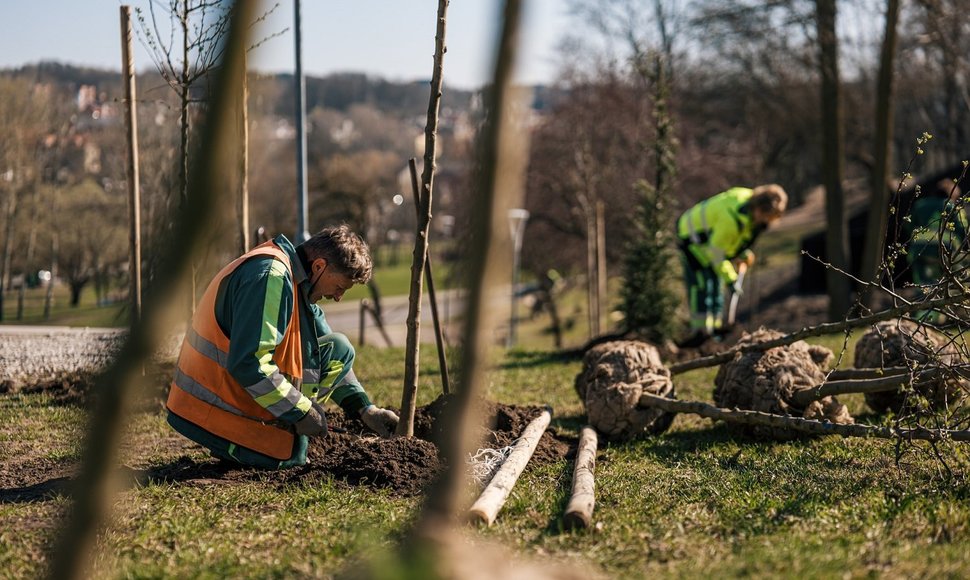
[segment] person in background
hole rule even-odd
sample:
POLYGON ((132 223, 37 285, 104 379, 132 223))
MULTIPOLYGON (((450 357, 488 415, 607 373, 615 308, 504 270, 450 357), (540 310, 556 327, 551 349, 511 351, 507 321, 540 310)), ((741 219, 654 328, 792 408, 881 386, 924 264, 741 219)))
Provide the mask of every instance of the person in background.
POLYGON ((374 406, 354 372, 355 352, 347 337, 331 330, 317 302, 324 298, 337 301, 356 283, 367 283, 373 271, 368 245, 345 225, 324 229, 296 247, 282 234, 257 246, 222 269, 211 282, 198 305, 183 342, 167 403, 169 424, 179 433, 209 449, 212 455, 222 460, 258 467, 276 469, 306 464, 308 436, 325 436, 328 431, 324 406, 331 399, 350 417, 358 417, 368 428, 385 437, 392 435, 399 419, 394 412, 374 406))
POLYGON ((742 291, 734 261, 750 266, 754 263, 754 254, 750 248, 761 232, 783 215, 789 198, 781 185, 769 184, 753 188, 735 187, 707 199, 686 210, 677 220, 677 233, 684 271, 690 317, 688 337, 679 344, 683 346, 698 346, 723 330, 724 288, 729 287, 739 295, 742 291))
MULTIPOLYGON (((927 194, 916 199, 912 207, 909 219, 903 222, 903 239, 908 240, 906 258, 911 270, 914 283, 920 287, 923 296, 928 296, 928 290, 943 278, 949 265, 959 250, 966 251, 968 221, 962 204, 957 203, 961 195, 960 187, 952 180, 945 179, 938 182, 927 194)), ((917 319, 940 323, 946 319, 941 313, 925 310, 916 312, 917 319)))

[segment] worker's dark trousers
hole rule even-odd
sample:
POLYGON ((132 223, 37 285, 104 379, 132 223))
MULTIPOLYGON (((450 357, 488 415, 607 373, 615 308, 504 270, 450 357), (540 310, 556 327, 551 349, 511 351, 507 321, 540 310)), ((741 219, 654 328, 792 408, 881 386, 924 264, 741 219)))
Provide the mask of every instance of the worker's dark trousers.
POLYGON ((352 369, 355 358, 355 350, 347 337, 341 333, 332 333, 320 337, 318 341, 321 354, 321 374, 319 383, 302 389, 305 395, 320 402, 327 401, 335 388, 344 384, 361 386, 352 369))
POLYGON ((701 265, 696 258, 689 250, 687 244, 681 244, 680 253, 685 275, 685 282, 690 313, 690 319, 689 323, 691 331, 704 331, 711 335, 721 327, 724 304, 723 296, 719 279, 713 269, 701 265))

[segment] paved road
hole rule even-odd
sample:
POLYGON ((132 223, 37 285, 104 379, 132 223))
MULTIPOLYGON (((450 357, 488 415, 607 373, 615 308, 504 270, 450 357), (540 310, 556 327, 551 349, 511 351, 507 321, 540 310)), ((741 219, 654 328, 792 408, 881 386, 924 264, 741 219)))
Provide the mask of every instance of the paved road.
MULTIPOLYGON (((361 307, 359 301, 338 303, 326 302, 321 304, 330 325, 334 330, 345 334, 356 344, 360 344, 360 326, 361 307)), ((381 306, 386 331, 393 346, 405 346, 407 333, 408 296, 393 296, 381 298, 381 306)), ((457 291, 451 290, 437 293, 439 315, 447 343, 454 344, 458 338, 460 330, 458 323, 464 307, 464 302, 457 291)), ((435 343, 430 303, 426 292, 422 303, 420 329, 422 343, 435 343)), ((387 344, 372 315, 366 314, 363 327, 364 343, 369 345, 386 346, 387 344)))
MULTIPOLYGON (((361 310, 360 301, 339 302, 327 302, 321 303, 330 326, 336 331, 344 333, 356 344, 361 344, 361 327, 360 322, 361 310)), ((408 296, 382 297, 381 304, 386 330, 392 346, 405 346, 407 334, 408 296)), ((86 334, 102 334, 120 332, 124 329, 56 326, 0 325, 0 336, 34 336, 71 335, 79 337, 86 334)), ((457 322, 462 312, 464 303, 457 291, 451 290, 437 293, 439 313, 446 338, 449 344, 454 344, 458 338, 459 327, 457 322)), ((421 341, 426 344, 435 342, 430 303, 425 292, 421 315, 421 341)), ((364 317, 363 342, 369 345, 388 346, 373 317, 369 314, 364 317)))

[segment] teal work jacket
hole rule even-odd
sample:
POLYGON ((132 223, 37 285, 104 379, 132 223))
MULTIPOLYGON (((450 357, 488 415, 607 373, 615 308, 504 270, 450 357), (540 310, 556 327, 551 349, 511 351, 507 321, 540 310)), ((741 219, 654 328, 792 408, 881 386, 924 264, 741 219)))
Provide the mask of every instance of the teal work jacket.
MULTIPOLYGON (((320 307, 309 302, 309 282, 306 267, 292 243, 281 234, 272 241, 289 255, 297 288, 283 264, 270 256, 252 258, 237 268, 220 286, 216 301, 216 321, 230 339, 227 369, 241 385, 252 385, 271 377, 278 370, 272 360, 272 354, 290 321, 294 305, 294 292, 301 292, 299 319, 302 345, 303 367, 307 369, 321 368, 321 381, 329 371, 319 339, 332 332, 320 307)), ((285 382, 276 386, 280 396, 273 401, 256 400, 275 416, 293 424, 304 416, 309 405, 308 398, 319 398, 320 383, 305 383, 298 387, 285 382)), ((329 397, 349 415, 354 417, 371 402, 363 388, 352 373, 332 388, 329 397)))

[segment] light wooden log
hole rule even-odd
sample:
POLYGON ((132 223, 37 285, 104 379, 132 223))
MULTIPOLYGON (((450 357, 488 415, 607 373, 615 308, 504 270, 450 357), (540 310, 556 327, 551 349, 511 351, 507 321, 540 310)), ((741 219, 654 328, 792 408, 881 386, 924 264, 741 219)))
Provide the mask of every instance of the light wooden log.
POLYGON ((514 485, 532 456, 539 441, 551 421, 551 408, 546 407, 539 416, 532 421, 525 429, 517 441, 512 451, 476 501, 469 510, 468 517, 470 521, 488 526, 492 524, 498 512, 504 504, 514 485))
POLYGON ((564 515, 564 525, 566 529, 587 528, 590 524, 595 503, 594 488, 594 478, 595 462, 598 443, 598 437, 595 429, 587 425, 582 429, 577 450, 572 487, 572 494, 564 515))
POLYGON ((818 435, 839 435, 843 437, 868 437, 890 439, 940 441, 947 440, 966 442, 970 440, 970 430, 929 429, 921 427, 911 428, 897 428, 890 426, 874 426, 858 424, 845 425, 828 422, 740 409, 726 409, 696 401, 681 401, 644 393, 639 400, 639 405, 646 407, 654 406, 669 412, 694 414, 713 419, 747 425, 757 425, 786 428, 818 435))

